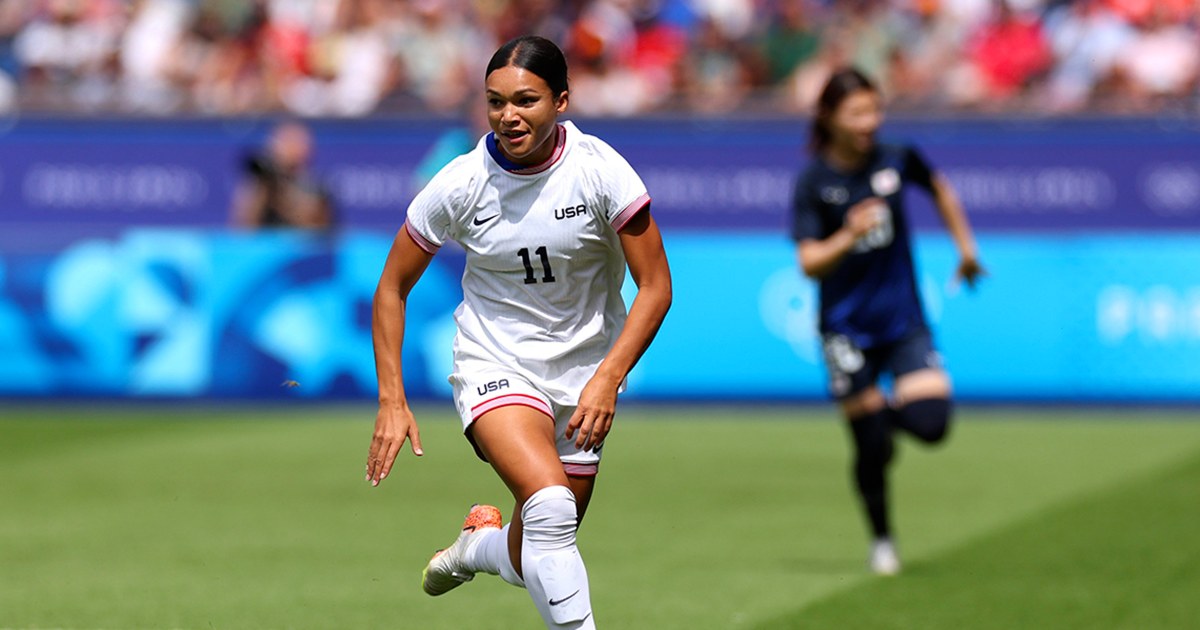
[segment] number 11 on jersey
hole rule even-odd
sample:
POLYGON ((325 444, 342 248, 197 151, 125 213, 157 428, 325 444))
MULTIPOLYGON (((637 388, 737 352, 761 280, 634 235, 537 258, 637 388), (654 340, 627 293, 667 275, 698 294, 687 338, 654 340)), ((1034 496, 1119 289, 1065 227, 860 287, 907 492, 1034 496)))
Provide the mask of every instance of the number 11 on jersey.
MULTIPOLYGON (((541 246, 533 251, 539 257, 543 271, 543 275, 541 281, 546 283, 555 282, 556 280, 552 272, 546 246, 541 246)), ((524 284, 533 284, 538 282, 528 248, 522 248, 517 253, 523 263, 526 272, 526 276, 524 280, 524 284)))

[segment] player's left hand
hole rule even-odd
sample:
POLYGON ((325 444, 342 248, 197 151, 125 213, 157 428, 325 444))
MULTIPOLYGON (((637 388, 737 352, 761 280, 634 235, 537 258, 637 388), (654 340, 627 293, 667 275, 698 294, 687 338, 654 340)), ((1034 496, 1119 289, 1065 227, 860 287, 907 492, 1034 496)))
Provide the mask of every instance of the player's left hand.
POLYGON ((962 258, 956 271, 955 278, 956 281, 960 280, 966 283, 967 287, 973 290, 980 279, 988 274, 978 260, 974 256, 962 258))
POLYGON ((583 450, 591 450, 601 445, 610 431, 615 413, 617 394, 617 386, 609 383, 599 375, 593 377, 583 389, 577 407, 566 428, 565 435, 568 439, 575 437, 576 448, 583 450))

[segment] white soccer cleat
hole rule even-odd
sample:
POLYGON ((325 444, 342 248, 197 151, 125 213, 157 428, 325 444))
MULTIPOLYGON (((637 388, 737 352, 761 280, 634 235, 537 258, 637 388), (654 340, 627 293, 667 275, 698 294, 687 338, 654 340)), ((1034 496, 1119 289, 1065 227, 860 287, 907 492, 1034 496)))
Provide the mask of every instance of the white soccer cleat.
POLYGON ((463 562, 464 554, 475 544, 483 530, 490 528, 498 529, 502 527, 502 517, 499 508, 487 505, 474 505, 465 520, 460 534, 454 543, 446 549, 440 550, 432 557, 423 572, 422 579, 422 589, 431 596, 441 595, 473 579, 475 572, 466 568, 463 562))
POLYGON ((898 574, 902 567, 894 545, 889 538, 881 538, 873 541, 870 552, 869 565, 872 572, 881 576, 893 576, 898 574))

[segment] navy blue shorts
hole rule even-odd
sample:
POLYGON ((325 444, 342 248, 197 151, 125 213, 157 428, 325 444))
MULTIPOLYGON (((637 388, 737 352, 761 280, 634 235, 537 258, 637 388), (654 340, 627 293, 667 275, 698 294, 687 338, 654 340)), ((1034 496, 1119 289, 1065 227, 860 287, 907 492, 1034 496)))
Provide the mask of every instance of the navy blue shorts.
POLYGON ((882 373, 888 373, 894 378, 923 369, 942 369, 941 357, 934 346, 930 332, 926 329, 919 329, 892 343, 864 350, 857 347, 848 337, 838 334, 826 334, 823 339, 823 348, 829 380, 828 386, 831 396, 840 400, 854 395, 874 385, 882 373))

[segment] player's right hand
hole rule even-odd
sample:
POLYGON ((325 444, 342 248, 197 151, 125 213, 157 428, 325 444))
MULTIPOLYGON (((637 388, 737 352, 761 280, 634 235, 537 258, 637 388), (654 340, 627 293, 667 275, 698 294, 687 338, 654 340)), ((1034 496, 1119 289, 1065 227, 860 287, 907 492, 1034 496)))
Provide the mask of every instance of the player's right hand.
POLYGON ((419 456, 423 455, 420 440, 418 426, 410 409, 406 407, 380 406, 366 464, 366 480, 376 487, 388 475, 401 448, 406 440, 411 440, 411 447, 415 455, 419 456))
POLYGON ((961 259, 955 274, 955 281, 964 281, 969 289, 975 289, 975 288, 981 277, 987 276, 987 272, 978 260, 972 256, 968 256, 961 259))
POLYGON ((870 197, 858 202, 848 210, 844 220, 844 225, 856 239, 864 237, 883 222, 887 211, 886 204, 880 197, 870 197))

